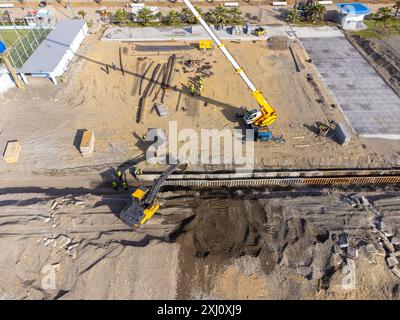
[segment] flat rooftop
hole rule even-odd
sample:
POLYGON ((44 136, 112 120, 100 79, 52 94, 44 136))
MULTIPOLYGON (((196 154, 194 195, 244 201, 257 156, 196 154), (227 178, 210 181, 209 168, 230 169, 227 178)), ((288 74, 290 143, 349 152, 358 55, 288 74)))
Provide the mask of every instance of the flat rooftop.
POLYGON ((355 132, 361 136, 394 139, 400 139, 400 99, 375 71, 372 67, 344 37, 336 38, 302 38, 301 42, 312 59, 323 80, 333 95, 348 122, 355 132))
POLYGON ((34 73, 49 73, 54 70, 68 49, 75 38, 86 22, 80 19, 74 19, 72 20, 63 20, 58 23, 54 30, 51 31, 45 39, 24 64, 21 68, 17 70, 17 73, 23 73, 27 74, 34 73))

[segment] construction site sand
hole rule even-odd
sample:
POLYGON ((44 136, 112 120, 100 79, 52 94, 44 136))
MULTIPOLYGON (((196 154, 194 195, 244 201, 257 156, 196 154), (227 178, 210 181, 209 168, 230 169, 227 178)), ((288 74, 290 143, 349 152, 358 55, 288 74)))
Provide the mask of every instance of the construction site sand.
MULTIPOLYGON (((202 52, 196 49, 182 52, 139 53, 134 50, 134 44, 101 42, 96 35, 90 35, 58 86, 53 86, 43 80, 33 79, 24 91, 18 92, 11 90, 0 103, 1 125, 4 129, 0 137, 1 147, 9 140, 18 139, 23 146, 19 161, 12 168, 1 161, 0 171, 7 179, 12 171, 28 178, 33 173, 55 175, 100 173, 111 165, 117 165, 141 156, 146 147, 140 137, 150 128, 168 128, 168 121, 177 121, 179 129, 192 128, 198 131, 203 128, 243 128, 243 124, 236 117, 237 112, 243 112, 239 107, 255 108, 255 103, 244 83, 217 49, 207 52, 202 52), (172 53, 177 54, 177 62, 187 58, 200 60, 201 64, 210 63, 214 76, 205 79, 205 88, 202 97, 191 97, 187 89, 188 79, 196 76, 194 72, 184 73, 182 64, 176 63, 172 86, 177 88, 166 92, 164 104, 168 107, 170 115, 161 119, 155 111, 150 112, 153 102, 148 102, 149 113, 144 124, 135 122, 139 100, 138 88, 143 71, 154 61, 148 72, 147 78, 158 63, 165 63, 172 53), (82 158, 77 148, 77 131, 83 129, 94 130, 96 137, 94 157, 82 158), (119 67, 118 51, 121 46, 125 77, 120 70, 105 72, 105 65, 114 63, 119 67), (178 110, 176 107, 180 90, 182 94, 178 110)), ((335 103, 326 91, 313 66, 304 60, 308 58, 299 43, 291 44, 302 71, 297 73, 289 50, 272 50, 263 42, 251 43, 226 43, 229 49, 249 76, 276 109, 280 118, 270 127, 275 135, 283 135, 286 140, 286 144, 256 142, 255 147, 255 167, 268 168, 374 167, 398 165, 400 146, 397 141, 354 138, 348 146, 341 146, 333 139, 318 137, 314 131, 316 122, 344 121, 338 109, 330 106, 335 103), (307 72, 313 76, 313 83, 306 80, 307 72)), ((205 166, 198 165, 191 169, 207 169, 230 168, 222 165, 205 166)), ((147 84, 146 78, 141 85, 145 88, 147 84)))

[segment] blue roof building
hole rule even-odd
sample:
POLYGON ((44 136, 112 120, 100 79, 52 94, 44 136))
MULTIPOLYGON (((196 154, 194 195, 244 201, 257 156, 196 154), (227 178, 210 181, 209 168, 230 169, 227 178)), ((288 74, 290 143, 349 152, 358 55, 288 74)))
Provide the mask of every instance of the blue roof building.
POLYGON ((338 23, 342 25, 343 29, 350 30, 361 30, 367 28, 365 24, 363 23, 364 17, 372 12, 370 8, 368 8, 365 4, 359 3, 337 3, 336 5, 339 10, 338 19, 338 23))

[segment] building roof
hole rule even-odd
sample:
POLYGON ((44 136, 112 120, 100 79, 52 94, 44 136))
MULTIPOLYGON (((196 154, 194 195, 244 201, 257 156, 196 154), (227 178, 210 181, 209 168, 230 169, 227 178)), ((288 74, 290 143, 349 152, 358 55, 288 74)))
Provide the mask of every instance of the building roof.
POLYGON ((79 32, 86 23, 84 20, 78 19, 74 19, 72 20, 64 20, 59 22, 55 28, 48 35, 23 65, 20 69, 16 70, 17 73, 51 73, 56 67, 69 48, 71 44, 78 34, 79 32))
POLYGON ((359 3, 337 3, 336 5, 339 9, 341 14, 354 14, 365 15, 371 13, 371 10, 365 4, 359 3))

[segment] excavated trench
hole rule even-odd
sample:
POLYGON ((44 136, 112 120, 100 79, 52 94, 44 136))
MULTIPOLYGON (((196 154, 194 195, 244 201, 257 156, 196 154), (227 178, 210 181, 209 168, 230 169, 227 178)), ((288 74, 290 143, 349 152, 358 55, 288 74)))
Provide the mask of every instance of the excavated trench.
MULTIPOLYGON (((338 235, 344 232, 350 235, 351 245, 362 251, 366 243, 375 241, 370 229, 371 218, 369 212, 361 212, 345 203, 342 197, 337 194, 333 196, 323 190, 307 189, 300 189, 276 188, 270 192, 251 190, 243 191, 235 190, 201 191, 187 198, 188 194, 174 199, 174 204, 178 198, 182 207, 191 207, 192 213, 172 234, 170 240, 180 245, 179 263, 180 276, 178 280, 177 297, 182 299, 199 298, 215 298, 215 288, 220 286, 221 278, 233 264, 246 257, 252 257, 246 268, 258 269, 257 274, 262 278, 269 279, 276 285, 271 289, 277 297, 297 299, 302 289, 304 297, 316 295, 319 291, 328 292, 333 286, 332 279, 340 275, 341 266, 337 264, 332 249, 337 240, 338 235), (279 294, 279 281, 286 282, 279 294), (286 281, 287 277, 299 277, 296 281, 286 281)), ((378 191, 368 186, 357 188, 357 192, 378 191)), ((334 191, 346 194, 347 186, 334 191)), ((390 193, 397 187, 384 187, 390 193)), ((351 188, 350 194, 355 194, 355 188, 351 188)))
POLYGON ((268 235, 266 216, 262 207, 255 201, 221 198, 210 198, 202 201, 198 201, 198 205, 194 208, 194 218, 181 229, 175 240, 180 245, 181 251, 179 258, 181 273, 178 288, 178 298, 191 298, 193 294, 193 288, 197 288, 203 292, 209 292, 212 287, 212 280, 231 260, 247 255, 253 257, 258 257, 263 260, 264 272, 269 273, 274 267, 272 253, 268 245, 266 236, 268 235))

